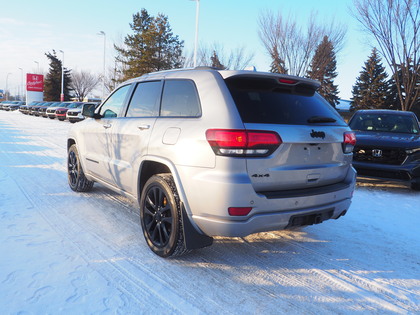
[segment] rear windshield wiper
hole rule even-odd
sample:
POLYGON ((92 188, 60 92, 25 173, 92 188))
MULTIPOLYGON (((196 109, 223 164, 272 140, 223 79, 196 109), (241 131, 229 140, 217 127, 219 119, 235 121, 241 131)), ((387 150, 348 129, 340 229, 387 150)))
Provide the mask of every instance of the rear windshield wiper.
POLYGON ((308 123, 332 123, 336 122, 336 119, 330 117, 314 116, 307 120, 308 123))

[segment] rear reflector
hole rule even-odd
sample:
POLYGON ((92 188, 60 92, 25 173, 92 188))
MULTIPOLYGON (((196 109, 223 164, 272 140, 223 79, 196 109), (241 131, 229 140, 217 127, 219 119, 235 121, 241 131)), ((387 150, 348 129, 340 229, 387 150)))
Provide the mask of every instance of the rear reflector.
POLYGON ((252 209, 252 207, 229 207, 228 210, 229 215, 232 216, 245 216, 249 214, 252 209))
POLYGON ((210 129, 206 131, 206 138, 216 155, 243 157, 263 157, 272 154, 279 146, 283 142, 277 133, 270 131, 244 130, 228 129, 210 129))

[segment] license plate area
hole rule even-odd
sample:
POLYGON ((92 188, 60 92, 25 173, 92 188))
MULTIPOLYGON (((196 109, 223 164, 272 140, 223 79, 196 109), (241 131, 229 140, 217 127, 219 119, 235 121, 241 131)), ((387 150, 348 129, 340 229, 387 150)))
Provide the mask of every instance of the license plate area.
POLYGON ((327 210, 310 213, 305 214, 301 215, 295 215, 290 218, 287 228, 294 227, 304 226, 318 224, 323 222, 332 218, 334 211, 334 209, 327 209, 327 210))

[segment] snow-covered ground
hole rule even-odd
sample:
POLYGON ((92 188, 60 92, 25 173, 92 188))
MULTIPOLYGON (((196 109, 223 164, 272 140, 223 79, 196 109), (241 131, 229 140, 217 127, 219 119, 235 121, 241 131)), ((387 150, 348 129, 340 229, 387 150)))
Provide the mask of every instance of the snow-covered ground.
POLYGON ((420 193, 412 191, 405 186, 358 184, 351 209, 345 217, 293 231, 277 231, 252 235, 244 238, 215 238, 214 245, 177 259, 163 259, 155 255, 148 249, 141 232, 137 206, 128 200, 98 185, 89 193, 76 194, 68 188, 66 173, 66 135, 71 123, 23 115, 18 112, 0 112, 0 314, 247 314, 420 314, 420 193))

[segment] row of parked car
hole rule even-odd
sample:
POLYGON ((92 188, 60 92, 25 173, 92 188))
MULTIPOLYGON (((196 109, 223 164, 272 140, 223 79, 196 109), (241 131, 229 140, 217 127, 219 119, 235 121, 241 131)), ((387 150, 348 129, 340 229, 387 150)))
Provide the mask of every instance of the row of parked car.
POLYGON ((0 102, 0 109, 8 111, 15 110, 19 109, 19 107, 26 104, 26 102, 22 101, 2 101, 4 102, 0 102))
POLYGON ((82 120, 85 118, 82 114, 82 108, 84 104, 94 104, 96 103, 76 102, 43 102, 35 101, 28 104, 24 102, 9 102, 5 101, 5 102, 0 103, 0 108, 7 111, 12 110, 19 110, 22 114, 53 119, 57 118, 58 120, 62 121, 67 120, 72 123, 74 123, 82 120))

